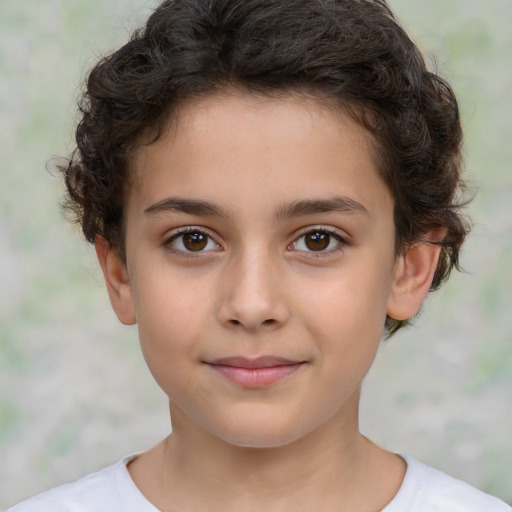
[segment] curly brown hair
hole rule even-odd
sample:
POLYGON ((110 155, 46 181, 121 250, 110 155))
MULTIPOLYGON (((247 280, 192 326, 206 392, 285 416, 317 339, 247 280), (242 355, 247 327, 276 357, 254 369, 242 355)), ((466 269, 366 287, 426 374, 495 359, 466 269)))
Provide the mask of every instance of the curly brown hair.
MULTIPOLYGON (((86 239, 91 243, 100 234, 124 257, 123 203, 129 180, 129 164, 134 151, 150 137, 152 142, 158 139, 166 125, 184 101, 232 88, 273 96, 289 92, 297 92, 335 101, 371 133, 376 143, 378 168, 393 197, 397 253, 420 241, 433 229, 446 228, 446 235, 441 242, 441 253, 431 288, 436 290, 458 264, 460 247, 470 226, 462 211, 461 147, 462 135, 457 102, 450 86, 436 74, 428 70, 422 54, 400 25, 384 0, 177 0, 166 0, 154 11, 143 28, 135 31, 128 43, 101 60, 90 72, 79 106, 82 115, 76 131, 77 148, 63 169, 67 190, 64 206, 81 226, 86 239)), ((408 323, 387 317, 386 326, 389 336, 408 323)))

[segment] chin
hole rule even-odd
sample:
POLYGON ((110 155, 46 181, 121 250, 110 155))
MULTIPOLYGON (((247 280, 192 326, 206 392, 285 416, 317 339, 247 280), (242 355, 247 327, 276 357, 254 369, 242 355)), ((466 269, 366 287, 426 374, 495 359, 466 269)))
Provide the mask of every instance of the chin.
POLYGON ((248 424, 232 423, 229 429, 224 429, 213 433, 217 437, 228 444, 242 448, 269 449, 282 447, 290 444, 296 441, 305 435, 305 433, 300 433, 294 428, 288 425, 280 425, 275 422, 263 424, 260 417, 260 421, 253 421, 248 424))
POLYGON ((299 438, 281 437, 277 438, 268 436, 257 435, 237 436, 233 438, 224 438, 223 441, 235 447, 251 449, 259 449, 259 450, 280 448, 290 444, 297 440, 299 438))

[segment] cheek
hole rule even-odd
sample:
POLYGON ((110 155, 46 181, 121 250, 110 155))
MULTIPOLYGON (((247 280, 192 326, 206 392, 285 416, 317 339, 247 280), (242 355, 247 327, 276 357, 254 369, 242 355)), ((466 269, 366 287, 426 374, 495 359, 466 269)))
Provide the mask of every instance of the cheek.
POLYGON ((322 320, 321 324, 338 324, 347 328, 352 326, 363 332, 373 323, 379 324, 385 317, 386 306, 390 290, 390 280, 385 276, 371 268, 365 267, 365 272, 357 272, 352 269, 346 272, 341 271, 334 275, 330 274, 321 280, 316 280, 309 286, 303 288, 302 295, 302 303, 307 304, 306 310, 314 312, 314 317, 322 320), (365 318, 365 323, 360 321, 365 318))
POLYGON ((209 308, 209 299, 211 295, 208 284, 205 280, 192 277, 182 272, 171 270, 165 266, 157 266, 150 270, 140 273, 135 277, 134 297, 135 309, 139 326, 153 330, 153 334, 179 334, 186 336, 188 330, 194 328, 204 316, 204 310, 209 308))
POLYGON ((192 279, 180 278, 173 276, 166 277, 165 272, 155 272, 157 279, 153 274, 140 277, 137 282, 145 283, 134 290, 135 306, 141 348, 147 363, 156 380, 162 385, 162 380, 172 379, 184 366, 185 361, 195 360, 200 335, 205 329, 204 323, 208 319, 209 301, 209 294, 192 279))
POLYGON ((301 302, 302 316, 311 335, 322 344, 320 352, 326 357, 349 359, 354 361, 368 353, 373 354, 376 350, 380 341, 386 316, 387 299, 390 288, 390 280, 387 274, 375 265, 362 265, 359 271, 353 267, 348 271, 341 270, 335 275, 329 275, 328 279, 316 280, 315 285, 303 289, 301 302))

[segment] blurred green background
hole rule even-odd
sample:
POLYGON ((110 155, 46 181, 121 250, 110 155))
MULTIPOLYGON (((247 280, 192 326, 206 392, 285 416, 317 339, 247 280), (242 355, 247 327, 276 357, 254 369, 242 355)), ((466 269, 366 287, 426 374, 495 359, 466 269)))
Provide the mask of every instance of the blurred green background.
MULTIPOLYGON (((165 397, 153 382, 140 355, 135 330, 119 325, 110 308, 92 249, 84 244, 75 228, 65 222, 58 207, 63 184, 44 167, 52 155, 66 155, 71 148, 79 83, 100 54, 126 39, 131 30, 148 15, 155 2, 139 0, 0 0, 0 462, 0 507, 118 460, 122 455, 149 447, 170 430, 165 397)), ((430 297, 416 325, 384 344, 364 387, 361 420, 363 431, 389 449, 414 456, 512 503, 512 215, 512 2, 508 0, 390 0, 390 4, 426 54, 428 62, 451 81, 459 97, 466 136, 467 178, 479 193, 469 209, 476 225, 461 258, 467 273, 454 275, 445 289, 430 297)))

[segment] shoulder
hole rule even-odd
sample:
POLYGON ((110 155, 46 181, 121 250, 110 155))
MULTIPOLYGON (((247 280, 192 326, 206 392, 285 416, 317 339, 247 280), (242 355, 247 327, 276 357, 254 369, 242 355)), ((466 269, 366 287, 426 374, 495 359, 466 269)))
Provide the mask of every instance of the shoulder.
POLYGON ((132 481, 125 465, 133 456, 129 456, 114 464, 71 483, 64 484, 37 495, 10 508, 5 512, 114 512, 118 511, 127 512, 135 511, 140 512, 154 512, 158 511, 143 496, 132 481))
POLYGON ((512 508, 497 498, 488 495, 461 481, 433 468, 429 467, 410 457, 403 457, 407 463, 407 471, 401 489, 390 505, 386 507, 385 512, 401 511, 404 505, 409 512, 512 512, 512 508))

